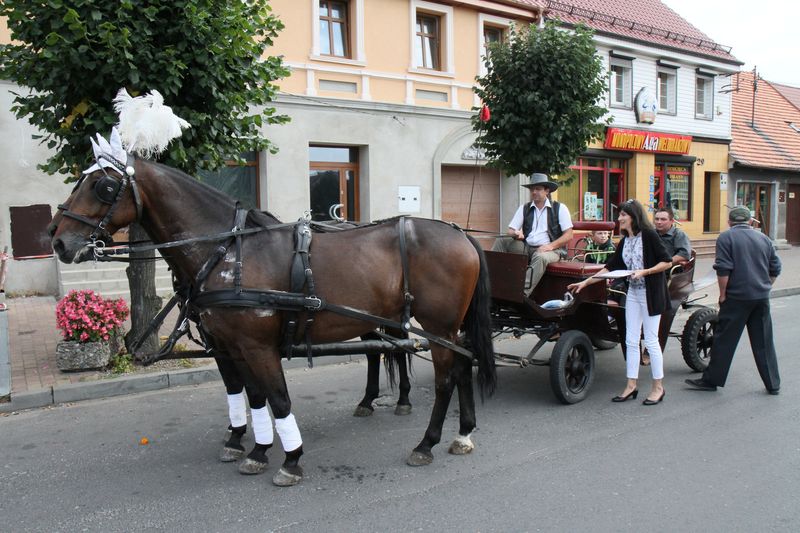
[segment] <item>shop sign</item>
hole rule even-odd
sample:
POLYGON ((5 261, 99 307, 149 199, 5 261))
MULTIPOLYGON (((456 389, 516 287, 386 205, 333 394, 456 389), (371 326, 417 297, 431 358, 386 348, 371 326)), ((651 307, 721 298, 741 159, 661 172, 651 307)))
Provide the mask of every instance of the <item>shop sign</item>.
POLYGON ((605 149, 660 153, 688 154, 691 145, 692 136, 682 135, 615 128, 608 128, 604 145, 605 149))

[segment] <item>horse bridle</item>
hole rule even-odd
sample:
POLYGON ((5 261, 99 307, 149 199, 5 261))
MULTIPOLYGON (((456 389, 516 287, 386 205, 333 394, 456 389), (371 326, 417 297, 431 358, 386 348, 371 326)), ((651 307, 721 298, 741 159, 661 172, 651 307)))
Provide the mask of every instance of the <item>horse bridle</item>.
MULTIPOLYGON (((62 215, 90 226, 94 228, 89 237, 89 246, 93 251, 95 257, 102 256, 107 243, 99 237, 109 236, 106 227, 111 220, 129 184, 133 193, 137 216, 137 223, 142 219, 142 203, 138 187, 135 180, 134 157, 128 154, 127 162, 123 162, 108 154, 103 153, 95 159, 104 175, 95 184, 93 190, 96 199, 103 204, 109 205, 109 209, 99 222, 69 210, 69 204, 61 204, 57 206, 62 215), (106 172, 106 167, 100 164, 101 158, 121 174, 121 179, 114 178, 106 172)), ((83 174, 73 189, 72 194, 79 188, 87 175, 83 174)))

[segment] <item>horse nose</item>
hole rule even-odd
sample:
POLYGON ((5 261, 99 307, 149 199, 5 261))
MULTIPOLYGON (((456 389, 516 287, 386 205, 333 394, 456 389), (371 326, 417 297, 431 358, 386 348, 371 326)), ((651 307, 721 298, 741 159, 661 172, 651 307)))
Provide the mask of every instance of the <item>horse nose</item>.
POLYGON ((61 238, 57 238, 52 241, 52 246, 54 251, 58 256, 59 258, 63 258, 63 255, 66 250, 66 247, 61 238))

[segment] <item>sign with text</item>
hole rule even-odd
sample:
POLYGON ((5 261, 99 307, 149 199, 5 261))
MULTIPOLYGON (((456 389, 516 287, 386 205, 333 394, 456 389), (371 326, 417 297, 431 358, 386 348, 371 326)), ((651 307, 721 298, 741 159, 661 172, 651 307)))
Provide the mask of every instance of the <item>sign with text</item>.
POLYGON ((660 153, 688 154, 691 145, 692 136, 683 135, 614 128, 608 128, 604 146, 606 149, 645 152, 660 153))

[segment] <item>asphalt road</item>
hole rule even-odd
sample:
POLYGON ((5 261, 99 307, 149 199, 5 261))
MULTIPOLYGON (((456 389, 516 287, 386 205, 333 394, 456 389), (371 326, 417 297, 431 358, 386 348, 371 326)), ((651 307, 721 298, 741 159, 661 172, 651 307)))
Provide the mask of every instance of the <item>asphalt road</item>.
POLYGON ((307 476, 299 486, 280 489, 269 481, 284 457, 278 444, 271 452, 272 469, 262 476, 242 477, 233 465, 216 460, 227 421, 223 387, 217 383, 55 407, 0 417, 0 531, 129 531, 151 529, 178 531, 702 531, 796 531, 800 515, 800 402, 798 361, 800 296, 772 300, 783 385, 780 397, 767 396, 759 379, 746 341, 740 345, 727 387, 714 394, 687 390, 682 381, 692 375, 682 361, 677 341, 669 340, 666 356, 665 403, 645 408, 639 401, 616 405, 608 400, 624 386, 624 365, 619 348, 597 354, 599 371, 589 398, 578 405, 563 406, 550 393, 547 368, 499 369, 499 394, 478 407, 478 430, 472 435, 477 448, 470 456, 450 456, 446 451, 459 426, 454 400, 433 465, 414 469, 405 465, 405 457, 423 436, 432 400, 432 369, 428 361, 416 360, 411 416, 395 417, 390 397, 382 398, 374 416, 361 420, 350 416, 363 391, 367 365, 359 363, 290 370, 287 375, 306 452, 302 462, 307 476))

